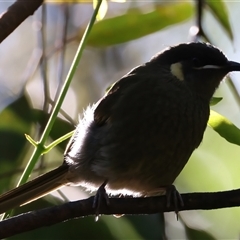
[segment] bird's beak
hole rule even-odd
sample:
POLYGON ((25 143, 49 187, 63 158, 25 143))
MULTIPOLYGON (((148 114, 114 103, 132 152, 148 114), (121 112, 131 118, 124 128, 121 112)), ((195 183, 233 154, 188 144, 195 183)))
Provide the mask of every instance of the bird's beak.
POLYGON ((228 61, 227 68, 229 72, 232 71, 240 71, 240 63, 232 61, 228 61))

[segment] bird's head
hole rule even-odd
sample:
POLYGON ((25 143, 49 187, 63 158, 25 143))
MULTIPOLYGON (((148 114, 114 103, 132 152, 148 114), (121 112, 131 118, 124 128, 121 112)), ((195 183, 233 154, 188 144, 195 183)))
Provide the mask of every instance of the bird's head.
POLYGON ((171 73, 173 75, 180 81, 181 81, 189 86, 191 90, 195 91, 197 94, 201 95, 210 99, 214 93, 215 90, 219 85, 222 80, 229 72, 234 71, 240 71, 240 63, 229 61, 225 55, 217 48, 210 44, 201 43, 195 43, 181 44, 167 49, 162 52, 153 58, 151 61, 162 66, 164 65, 168 66, 171 73))

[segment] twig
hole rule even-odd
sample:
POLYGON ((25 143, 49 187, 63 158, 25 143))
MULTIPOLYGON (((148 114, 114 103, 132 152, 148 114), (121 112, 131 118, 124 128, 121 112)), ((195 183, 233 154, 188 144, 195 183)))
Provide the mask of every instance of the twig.
MULTIPOLYGON (((16 216, 0 222, 0 237, 1 239, 38 228, 49 226, 58 223, 75 218, 83 217, 91 215, 95 215, 95 209, 92 208, 93 204, 93 197, 87 198, 89 199, 66 203, 62 205, 34 211, 16 216)), ((168 208, 166 202, 166 196, 161 196, 159 197, 135 198, 109 198, 110 205, 102 204, 99 209, 99 213, 107 215, 118 214, 153 214, 161 212, 168 212, 175 211, 174 207, 172 206, 168 208)), ((228 191, 211 193, 190 193, 181 195, 184 202, 184 206, 179 206, 179 211, 188 210, 207 210, 240 206, 240 189, 228 191)))
POLYGON ((0 19, 0 43, 18 27, 25 19, 31 15, 42 5, 43 1, 44 0, 17 0, 16 2, 11 5, 8 9, 2 16, 0 19))

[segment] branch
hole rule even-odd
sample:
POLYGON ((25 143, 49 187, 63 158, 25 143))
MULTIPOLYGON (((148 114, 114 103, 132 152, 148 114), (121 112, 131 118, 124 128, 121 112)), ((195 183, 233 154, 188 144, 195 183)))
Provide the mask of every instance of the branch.
POLYGON ((43 1, 44 0, 17 0, 16 2, 11 5, 5 13, 1 16, 0 21, 0 43, 18 27, 25 19, 31 15, 42 5, 43 1))
MULTIPOLYGON (((45 226, 48 226, 78 217, 83 217, 91 215, 95 215, 95 209, 92 208, 93 202, 93 197, 87 198, 89 199, 66 203, 62 205, 43 209, 30 212, 19 215, 0 222, 0 239, 4 238, 45 226)), ((161 212, 168 212, 175 211, 174 207, 166 207, 166 196, 161 196, 159 197, 135 198, 109 198, 110 205, 102 204, 99 209, 99 213, 107 215, 118 214, 153 214, 161 212)), ((211 193, 190 193, 181 195, 184 202, 184 207, 179 207, 179 211, 188 210, 207 210, 240 206, 240 189, 228 191, 211 193)))

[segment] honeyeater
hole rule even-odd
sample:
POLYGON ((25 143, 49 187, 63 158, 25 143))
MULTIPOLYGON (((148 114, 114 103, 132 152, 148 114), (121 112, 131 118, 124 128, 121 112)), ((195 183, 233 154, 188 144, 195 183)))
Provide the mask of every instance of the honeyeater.
POLYGON ((64 185, 80 185, 91 191, 98 190, 100 186, 105 187, 107 193, 116 194, 122 193, 137 196, 150 196, 157 195, 172 186, 174 181, 188 161, 192 153, 201 143, 210 113, 209 102, 220 83, 229 72, 240 71, 240 63, 229 61, 225 55, 217 48, 210 44, 192 42, 180 44, 166 49, 156 55, 148 62, 133 69, 114 84, 108 92, 95 104, 87 108, 72 137, 65 152, 61 166, 0 196, 0 213, 21 205, 40 197, 64 185))

